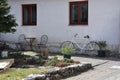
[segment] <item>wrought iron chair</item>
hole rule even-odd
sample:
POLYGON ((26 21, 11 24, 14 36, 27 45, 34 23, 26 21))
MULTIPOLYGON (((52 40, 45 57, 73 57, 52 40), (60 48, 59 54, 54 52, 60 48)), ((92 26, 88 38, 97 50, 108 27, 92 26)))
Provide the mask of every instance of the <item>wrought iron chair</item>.
POLYGON ((48 36, 46 35, 42 35, 40 39, 40 43, 39 46, 42 47, 48 47, 46 45, 48 41, 48 36))
POLYGON ((16 46, 18 50, 25 50, 27 45, 28 48, 28 43, 25 38, 25 36, 26 35, 22 34, 20 35, 19 35, 18 39, 18 43, 16 43, 16 46))
POLYGON ((48 41, 48 36, 46 35, 42 35, 40 38, 40 43, 36 45, 34 45, 34 51, 40 52, 39 51, 42 49, 40 48, 47 48, 47 45, 46 45, 48 41))

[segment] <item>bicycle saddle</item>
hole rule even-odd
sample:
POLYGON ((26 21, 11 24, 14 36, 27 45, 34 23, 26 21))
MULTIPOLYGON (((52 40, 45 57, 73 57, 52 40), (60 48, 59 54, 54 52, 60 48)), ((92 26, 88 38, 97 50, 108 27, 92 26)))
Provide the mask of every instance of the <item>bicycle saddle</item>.
POLYGON ((84 36, 84 38, 91 38, 89 37, 91 36, 88 35, 84 36))

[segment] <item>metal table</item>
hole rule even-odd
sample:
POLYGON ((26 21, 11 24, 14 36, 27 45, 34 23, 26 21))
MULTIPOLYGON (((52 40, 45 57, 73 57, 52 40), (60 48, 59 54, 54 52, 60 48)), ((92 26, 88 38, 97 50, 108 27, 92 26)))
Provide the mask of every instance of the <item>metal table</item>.
POLYGON ((32 46, 33 47, 32 43, 37 39, 34 37, 27 37, 25 38, 28 42, 29 40, 29 45, 31 50, 33 50, 32 46))

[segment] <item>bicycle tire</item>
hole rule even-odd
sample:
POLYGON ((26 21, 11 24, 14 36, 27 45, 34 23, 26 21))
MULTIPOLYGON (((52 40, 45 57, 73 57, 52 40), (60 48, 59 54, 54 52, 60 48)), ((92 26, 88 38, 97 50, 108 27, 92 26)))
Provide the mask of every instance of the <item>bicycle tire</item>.
POLYGON ((74 43, 70 41, 65 41, 61 43, 60 48, 65 48, 63 47, 69 46, 74 49, 75 47, 74 48, 74 43))
POLYGON ((90 44, 89 42, 85 48, 87 50, 93 50, 94 51, 99 50, 99 46, 95 43, 97 42, 91 41, 90 44))

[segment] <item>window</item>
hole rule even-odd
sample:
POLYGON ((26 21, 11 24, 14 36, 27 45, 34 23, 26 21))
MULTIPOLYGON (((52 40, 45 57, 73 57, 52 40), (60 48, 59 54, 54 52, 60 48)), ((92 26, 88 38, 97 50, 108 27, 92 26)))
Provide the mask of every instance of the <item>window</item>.
POLYGON ((74 2, 70 2, 69 7, 70 5, 70 25, 87 25, 88 23, 88 1, 78 1, 74 2))
POLYGON ((25 4, 23 5, 22 6, 22 21, 23 19, 22 23, 23 21, 23 25, 36 25, 37 23, 37 13, 36 4, 26 4, 28 5, 25 4))

